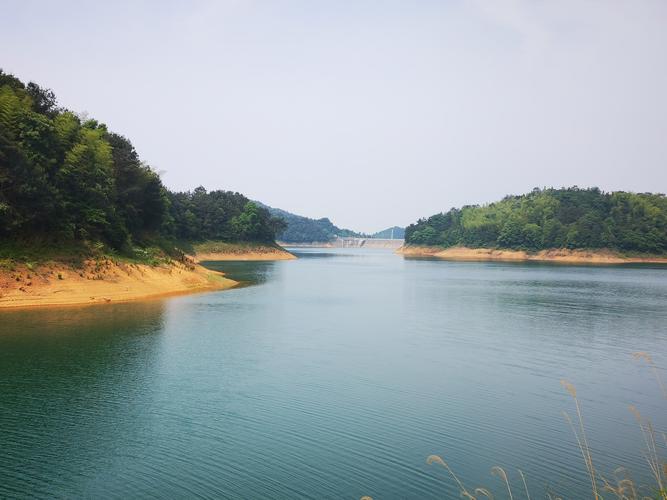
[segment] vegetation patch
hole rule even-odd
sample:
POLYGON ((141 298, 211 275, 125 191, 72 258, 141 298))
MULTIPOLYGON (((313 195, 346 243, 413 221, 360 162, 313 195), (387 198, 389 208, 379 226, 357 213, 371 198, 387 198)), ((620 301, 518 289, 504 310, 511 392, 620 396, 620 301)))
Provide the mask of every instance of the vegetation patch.
POLYGON ((166 257, 179 258, 178 242, 216 240, 273 243, 276 233, 285 229, 285 222, 239 193, 219 190, 208 192, 203 186, 187 192, 171 192, 164 186, 158 174, 141 160, 131 142, 96 120, 84 118, 69 110, 58 107, 54 93, 34 83, 25 84, 15 77, 0 70, 0 259, 20 262, 71 259, 77 260, 104 255, 156 264, 166 257))
POLYGON ((574 187, 566 189, 536 189, 526 195, 508 196, 498 202, 480 206, 466 206, 420 220, 406 229, 405 240, 407 244, 428 246, 509 249, 533 252, 550 249, 609 249, 625 255, 667 255, 667 198, 662 194, 617 192, 605 193, 597 188, 585 189, 574 187))

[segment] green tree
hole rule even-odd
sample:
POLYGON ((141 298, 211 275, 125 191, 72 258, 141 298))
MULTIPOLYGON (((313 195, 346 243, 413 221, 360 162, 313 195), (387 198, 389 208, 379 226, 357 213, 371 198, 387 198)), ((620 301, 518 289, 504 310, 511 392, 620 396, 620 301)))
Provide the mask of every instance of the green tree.
POLYGON ((608 248, 627 251, 667 253, 667 198, 662 194, 616 192, 605 193, 596 188, 582 189, 576 187, 565 189, 536 189, 526 195, 508 196, 498 202, 483 206, 466 206, 459 210, 455 209, 420 220, 406 228, 406 243, 448 246, 459 245, 536 250, 548 248, 608 248))
POLYGON ((90 239, 94 240, 103 239, 106 235, 114 246, 122 245, 124 229, 116 215, 112 201, 114 196, 114 180, 111 147, 104 139, 106 131, 94 122, 88 122, 81 128, 79 140, 65 156, 64 163, 57 176, 57 184, 63 199, 64 215, 66 222, 64 229, 68 237, 86 240, 90 239))

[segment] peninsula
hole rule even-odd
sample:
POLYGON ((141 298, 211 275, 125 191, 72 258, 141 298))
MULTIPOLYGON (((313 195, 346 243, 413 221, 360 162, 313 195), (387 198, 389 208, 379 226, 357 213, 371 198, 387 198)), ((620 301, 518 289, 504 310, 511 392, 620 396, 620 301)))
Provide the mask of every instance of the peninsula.
POLYGON ((549 261, 568 263, 612 264, 631 263, 667 263, 667 198, 662 194, 618 192, 606 193, 596 188, 584 189, 574 187, 559 189, 535 189, 530 193, 518 196, 507 196, 503 200, 486 205, 466 206, 420 220, 406 229, 405 244, 397 253, 412 257, 432 257, 453 260, 549 261))
POLYGON ((183 192, 169 191, 156 172, 141 160, 132 144, 126 137, 112 132, 103 124, 58 106, 54 93, 32 82, 25 84, 15 77, 0 70, 0 308, 30 306, 107 303, 179 293, 230 288, 237 283, 198 264, 206 260, 270 260, 295 258, 275 243, 276 234, 284 230, 286 223, 240 193, 221 190, 208 191, 203 187, 183 192))

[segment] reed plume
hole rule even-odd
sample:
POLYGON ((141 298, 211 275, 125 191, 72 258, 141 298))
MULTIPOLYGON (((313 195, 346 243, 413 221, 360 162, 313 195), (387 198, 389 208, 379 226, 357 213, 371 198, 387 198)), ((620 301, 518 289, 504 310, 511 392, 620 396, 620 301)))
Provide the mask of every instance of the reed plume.
POLYGON ((476 495, 483 495, 491 500, 494 498, 491 492, 485 488, 477 487, 474 491, 476 495))
POLYGON ((586 437, 582 414, 577 396, 576 388, 569 382, 565 380, 561 380, 561 384, 570 394, 574 400, 577 413, 580 431, 578 435, 572 420, 565 411, 564 415, 570 426, 574 434, 583 457, 590 478, 594 500, 598 500, 601 498, 598 493, 596 477, 589 445, 586 437))
POLYGON ((436 463, 444 467, 455 480, 459 488, 461 496, 466 498, 469 500, 477 500, 476 497, 469 492, 450 467, 440 456, 436 455, 430 455, 427 459, 427 464, 431 464, 436 463))
MULTIPOLYGON (((656 439, 656 434, 661 437, 667 448, 667 435, 663 431, 657 434, 650 420, 644 419, 635 406, 629 406, 639 424, 645 449, 643 453, 658 489, 653 491, 653 496, 643 496, 639 491, 644 487, 638 487, 624 468, 619 468, 614 471, 613 475, 609 480, 594 468, 591 450, 585 430, 583 417, 575 386, 566 380, 561 380, 561 384, 574 400, 577 418, 576 424, 567 412, 562 412, 573 433, 585 464, 590 481, 593 500, 603 500, 601 492, 609 493, 619 500, 667 500, 667 462, 660 461, 656 439)), ((493 499, 493 494, 488 489, 479 487, 469 491, 448 464, 439 455, 430 455, 427 459, 428 464, 436 463, 444 467, 458 485, 460 496, 469 500, 477 500, 481 497, 493 499)), ((663 396, 667 399, 667 392, 659 372, 650 355, 644 352, 637 352, 632 355, 637 360, 644 361, 651 369, 663 396)), ((493 466, 490 473, 501 478, 505 484, 510 500, 514 500, 510 481, 504 469, 499 466, 493 466)), ((527 500, 532 500, 523 470, 517 469, 521 479, 527 500)), ((550 500, 564 500, 548 488, 544 495, 550 500)), ((368 496, 361 500, 372 500, 368 496)))
POLYGON ((507 487, 510 500, 513 500, 513 497, 510 484, 507 475, 505 471, 502 467, 497 466, 493 466, 491 470, 491 473, 500 477, 503 479, 507 487))

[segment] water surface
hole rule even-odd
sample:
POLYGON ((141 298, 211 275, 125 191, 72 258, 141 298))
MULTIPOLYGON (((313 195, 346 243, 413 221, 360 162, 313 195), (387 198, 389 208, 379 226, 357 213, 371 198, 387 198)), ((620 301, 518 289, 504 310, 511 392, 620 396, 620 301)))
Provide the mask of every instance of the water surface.
POLYGON ((491 466, 502 464, 519 487, 516 468, 524 470, 534 498, 542 498, 547 488, 569 498, 580 498, 588 492, 585 468, 562 411, 574 412, 572 401, 558 382, 565 377, 577 386, 597 467, 608 472, 621 465, 631 468, 637 480, 649 482, 637 426, 626 406, 634 404, 661 429, 667 428, 667 407, 647 366, 632 361, 632 351, 650 351, 658 363, 667 364, 667 269, 656 267, 596 267, 502 263, 464 263, 404 259, 384 250, 300 250, 298 261, 209 264, 250 285, 235 290, 129 304, 0 313, 0 497, 323 498, 458 498, 447 472, 424 461, 432 453, 443 455, 468 487, 485 485, 503 499, 500 481, 489 473, 491 466))

